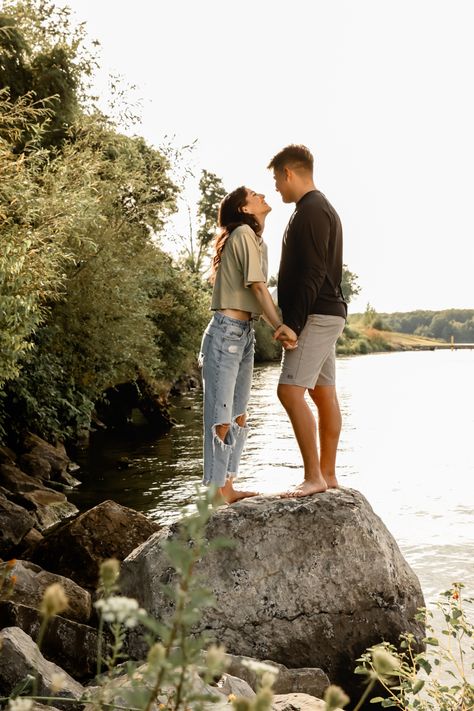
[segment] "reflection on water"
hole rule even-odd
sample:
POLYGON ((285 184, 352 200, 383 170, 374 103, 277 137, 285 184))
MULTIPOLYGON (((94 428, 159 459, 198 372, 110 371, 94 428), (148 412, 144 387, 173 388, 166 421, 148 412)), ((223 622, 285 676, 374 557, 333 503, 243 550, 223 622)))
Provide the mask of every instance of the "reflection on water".
MULTIPOLYGON (((338 360, 338 389, 344 421, 338 464, 340 484, 360 490, 390 530, 420 579, 427 601, 432 600, 455 580, 463 581, 474 593, 474 498, 473 494, 474 462, 471 439, 474 428, 474 351, 441 351, 368 355, 338 360)), ((72 499, 83 509, 108 498, 148 513, 158 521, 168 523, 180 515, 180 507, 192 501, 195 486, 201 475, 201 396, 197 393, 180 399, 173 414, 180 424, 162 438, 136 441, 124 439, 93 449, 79 476, 84 483, 72 499), (117 460, 127 457, 127 469, 117 469, 117 460)), ((256 367, 252 399, 249 407, 251 430, 241 469, 242 484, 257 488, 263 493, 277 492, 299 481, 302 476, 300 457, 290 426, 275 395, 279 369, 277 365, 256 367)))

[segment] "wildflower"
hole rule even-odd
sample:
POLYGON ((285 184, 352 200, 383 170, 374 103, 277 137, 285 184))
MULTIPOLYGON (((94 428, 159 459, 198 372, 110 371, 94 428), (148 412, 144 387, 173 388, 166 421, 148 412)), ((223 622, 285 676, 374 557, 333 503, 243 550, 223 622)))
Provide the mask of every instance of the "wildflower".
POLYGON ((64 688, 66 680, 65 674, 61 672, 52 673, 51 678, 51 690, 53 695, 60 691, 64 688))
POLYGON ((44 617, 49 618, 54 616, 64 611, 68 606, 67 597, 63 588, 59 583, 54 583, 47 587, 44 593, 40 608, 41 615, 44 617))
POLYGON ((14 586, 16 584, 17 580, 17 576, 15 575, 11 575, 9 579, 9 583, 14 586))
POLYGON ((452 599, 454 600, 458 600, 460 596, 458 590, 455 590, 452 595, 452 599))
POLYGON ((140 615, 145 614, 145 610, 139 607, 138 603, 135 599, 121 596, 112 596, 100 600, 95 603, 95 607, 101 612, 104 620, 110 623, 117 623, 123 625, 128 628, 132 628, 136 626, 139 620, 140 615))
POLYGON ((113 558, 103 561, 100 567, 100 578, 105 589, 110 590, 116 583, 120 573, 120 562, 116 559, 113 558))
POLYGON ((12 559, 8 561, 6 565, 7 568, 10 569, 14 568, 17 562, 16 559, 12 559))
POLYGON ((373 651, 372 656, 373 666, 378 675, 395 675, 400 667, 400 661, 383 647, 377 647, 373 651))
POLYGON ((335 685, 330 685, 326 690, 324 694, 325 707, 325 711, 334 711, 339 708, 343 708, 349 701, 350 699, 340 687, 335 685))
POLYGON ((227 696, 227 698, 228 702, 232 702, 236 700, 237 696, 234 694, 232 693, 227 696))
POLYGON ((264 711, 272 709, 273 693, 271 687, 275 677, 272 677, 270 685, 263 685, 257 692, 255 700, 255 705, 254 707, 256 711, 264 711))
POLYGON ((268 688, 272 687, 274 682, 275 682, 276 678, 278 672, 276 670, 276 674, 275 672, 269 673, 271 672, 264 672, 261 676, 260 683, 262 688, 268 688))
POLYGON ((8 707, 9 711, 30 711, 33 707, 33 701, 32 699, 17 697, 17 698, 9 700, 9 705, 8 707))
POLYGON ((242 664, 249 669, 259 675, 266 673, 273 675, 275 678, 279 672, 278 668, 270 664, 251 659, 247 660, 242 660, 242 664))
POLYGON ((250 700, 246 698, 242 697, 238 697, 233 703, 234 711, 250 711, 252 705, 250 700))
POLYGON ((215 645, 211 645, 208 649, 206 653, 206 664, 208 668, 213 674, 220 672, 226 665, 226 660, 225 649, 223 646, 215 645))
POLYGON ((159 667, 165 658, 166 652, 165 648, 162 643, 155 643, 149 650, 147 658, 148 664, 153 667, 159 667))

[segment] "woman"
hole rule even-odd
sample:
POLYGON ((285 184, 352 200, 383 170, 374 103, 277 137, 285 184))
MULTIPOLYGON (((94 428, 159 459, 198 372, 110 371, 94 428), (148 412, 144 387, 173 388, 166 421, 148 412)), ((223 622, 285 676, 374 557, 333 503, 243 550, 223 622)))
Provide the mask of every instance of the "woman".
POLYGON ((212 270, 213 291, 211 307, 214 314, 203 336, 200 357, 202 368, 204 395, 204 484, 214 485, 228 504, 256 493, 235 490, 232 482, 238 473, 240 457, 247 437, 246 411, 250 393, 253 368, 255 338, 252 321, 262 315, 275 330, 274 338, 282 341, 284 347, 295 348, 297 343, 296 334, 288 327, 283 325, 266 285, 266 248, 262 236, 266 216, 272 210, 262 195, 241 186, 224 197, 220 205, 218 219, 220 230, 216 238, 212 270))

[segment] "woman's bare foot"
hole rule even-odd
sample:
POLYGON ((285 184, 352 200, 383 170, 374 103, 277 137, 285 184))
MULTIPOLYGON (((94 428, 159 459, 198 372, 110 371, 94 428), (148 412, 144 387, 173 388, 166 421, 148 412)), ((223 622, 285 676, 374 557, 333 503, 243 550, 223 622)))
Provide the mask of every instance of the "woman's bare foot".
POLYGON ((258 495, 258 492, 246 491, 241 491, 233 489, 233 484, 231 479, 229 479, 224 486, 218 489, 218 493, 223 499, 225 503, 230 504, 245 498, 256 496, 258 495))
POLYGON ((326 491, 328 487, 328 483, 321 477, 316 479, 306 479, 300 484, 293 489, 281 494, 281 498, 298 498, 326 491))
POLYGON ((323 474, 323 476, 326 482, 328 488, 339 488, 338 480, 337 479, 335 474, 323 474))

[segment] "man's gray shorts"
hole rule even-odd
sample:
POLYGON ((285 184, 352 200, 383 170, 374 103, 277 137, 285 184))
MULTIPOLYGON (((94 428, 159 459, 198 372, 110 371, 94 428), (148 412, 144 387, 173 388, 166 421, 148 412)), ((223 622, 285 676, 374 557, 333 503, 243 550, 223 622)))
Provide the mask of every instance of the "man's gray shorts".
POLYGON ((312 389, 316 386, 335 386, 335 345, 344 328, 345 319, 339 316, 316 314, 310 314, 304 327, 298 339, 298 345, 296 349, 283 351, 279 384, 285 384, 296 385, 307 388, 312 389))

